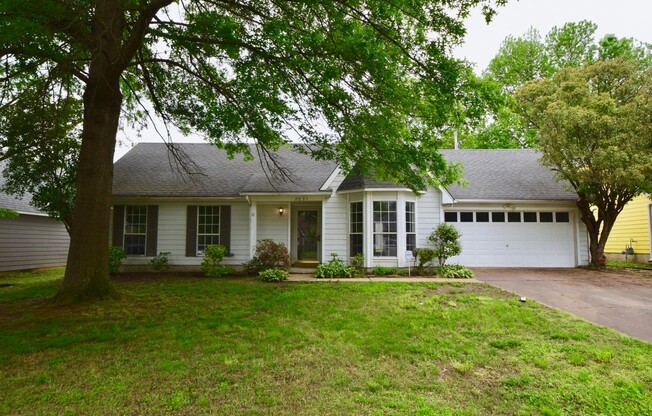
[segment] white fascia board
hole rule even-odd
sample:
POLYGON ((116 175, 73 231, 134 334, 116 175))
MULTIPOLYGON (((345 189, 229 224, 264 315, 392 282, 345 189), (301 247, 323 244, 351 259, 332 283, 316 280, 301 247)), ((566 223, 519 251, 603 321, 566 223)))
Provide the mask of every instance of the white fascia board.
POLYGON ((442 194, 442 205, 451 205, 456 203, 457 202, 455 199, 445 187, 441 186, 438 187, 438 188, 442 194))
POLYGON ((454 203, 461 204, 488 204, 486 205, 495 204, 529 205, 570 205, 575 206, 575 200, 498 200, 476 199, 457 199, 454 203))
POLYGON ((320 189, 321 191, 325 191, 329 189, 335 179, 340 175, 341 171, 340 167, 338 165, 331 174, 326 180, 320 189))

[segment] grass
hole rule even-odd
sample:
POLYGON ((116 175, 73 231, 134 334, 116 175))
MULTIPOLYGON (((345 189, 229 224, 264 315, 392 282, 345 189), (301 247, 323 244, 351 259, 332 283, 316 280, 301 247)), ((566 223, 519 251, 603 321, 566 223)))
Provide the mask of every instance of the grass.
POLYGON ((481 284, 450 283, 355 283, 265 284, 252 279, 169 278, 146 282, 115 282, 124 300, 65 308, 54 307, 46 300, 58 290, 60 273, 9 275, 0 280, 13 285, 0 288, 0 414, 130 414, 319 415, 364 414, 373 415, 652 414, 652 346, 532 302, 520 303, 515 296, 481 284))
POLYGON ((611 260, 607 260, 607 267, 622 268, 628 268, 647 269, 652 270, 652 263, 646 263, 630 262, 611 260))

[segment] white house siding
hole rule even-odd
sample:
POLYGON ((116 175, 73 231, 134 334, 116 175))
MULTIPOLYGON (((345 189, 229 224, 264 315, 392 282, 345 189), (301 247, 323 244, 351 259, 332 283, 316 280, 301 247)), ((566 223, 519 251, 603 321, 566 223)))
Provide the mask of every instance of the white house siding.
MULTIPOLYGON (((249 260, 249 207, 245 201, 222 200, 208 201, 204 200, 164 201, 160 202, 149 200, 146 205, 159 205, 157 252, 169 252, 169 261, 172 266, 197 266, 201 264, 202 257, 186 257, 186 227, 187 205, 231 205, 231 252, 234 256, 224 258, 223 265, 239 265, 249 260)), ((122 263, 128 266, 147 265, 151 257, 141 256, 130 256, 122 263)), ((129 205, 128 200, 119 203, 129 205)))
MULTIPOLYGON (((334 193, 323 202, 322 217, 322 262, 330 261, 331 253, 335 253, 342 259, 348 262, 349 254, 348 246, 349 224, 348 225, 349 209, 348 202, 350 197, 346 194, 334 193)), ((340 174, 334 180, 331 185, 331 189, 337 189, 345 177, 340 174)))
POLYGON ((576 220, 576 226, 577 230, 576 232, 577 240, 578 266, 584 266, 588 265, 590 261, 589 242, 589 238, 587 229, 585 225, 581 220, 579 216, 579 212, 577 212, 575 216, 576 220))
POLYGON ((257 240, 270 239, 276 242, 286 244, 289 248, 289 223, 291 216, 289 212, 287 203, 264 203, 258 202, 257 207, 257 240), (284 214, 281 217, 278 210, 281 206, 284 210, 284 214))
POLYGON ((0 271, 15 270, 22 270, 39 268, 63 266, 66 262, 69 244, 69 237, 62 223, 45 216, 21 215, 16 219, 0 218, 0 271))
POLYGON ((419 248, 426 247, 432 247, 432 243, 429 243, 428 238, 435 228, 442 222, 441 215, 441 202, 442 198, 441 191, 435 188, 429 187, 426 192, 417 199, 416 209, 417 213, 417 242, 416 246, 419 248))

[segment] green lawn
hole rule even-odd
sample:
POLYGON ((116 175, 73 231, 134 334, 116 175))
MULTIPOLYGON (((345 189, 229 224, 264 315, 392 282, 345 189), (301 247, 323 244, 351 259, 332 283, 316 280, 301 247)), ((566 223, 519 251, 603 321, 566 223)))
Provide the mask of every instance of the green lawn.
POLYGON ((59 284, 61 271, 0 278, 0 284, 14 284, 0 289, 0 414, 88 414, 361 415, 606 414, 652 414, 652 346, 529 301, 521 304, 515 296, 477 283, 354 283, 264 284, 251 279, 168 278, 149 282, 116 282, 123 300, 66 308, 54 307, 47 301, 59 284))

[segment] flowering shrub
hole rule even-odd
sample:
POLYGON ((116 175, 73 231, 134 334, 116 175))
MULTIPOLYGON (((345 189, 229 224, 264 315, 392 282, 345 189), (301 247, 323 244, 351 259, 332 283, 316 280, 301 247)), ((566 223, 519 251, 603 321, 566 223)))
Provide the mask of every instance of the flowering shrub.
POLYGON ((285 244, 275 242, 270 239, 265 239, 259 241, 256 247, 255 253, 252 259, 248 262, 244 264, 245 271, 249 273, 258 273, 258 272, 270 269, 289 269, 290 265, 290 258, 288 250, 285 244))

